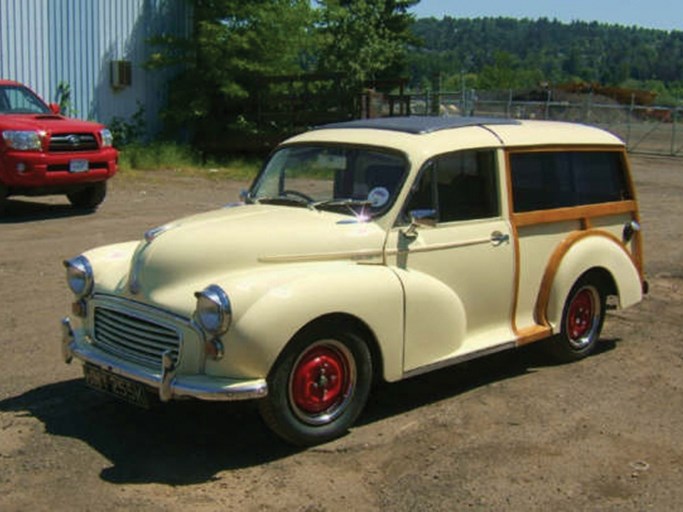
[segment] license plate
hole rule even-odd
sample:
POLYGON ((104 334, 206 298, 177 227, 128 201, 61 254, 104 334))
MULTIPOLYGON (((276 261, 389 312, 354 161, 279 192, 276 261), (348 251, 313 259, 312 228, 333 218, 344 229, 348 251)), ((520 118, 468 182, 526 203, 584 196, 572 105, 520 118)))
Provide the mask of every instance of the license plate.
POLYGON ((89 170, 89 164, 88 160, 82 159, 76 159, 69 162, 69 172, 73 173, 77 173, 86 172, 89 170))
POLYGON ((93 366, 84 365, 84 376, 87 385, 92 388, 115 396, 128 402, 141 407, 148 408, 150 404, 148 394, 146 388, 141 384, 116 375, 93 366))

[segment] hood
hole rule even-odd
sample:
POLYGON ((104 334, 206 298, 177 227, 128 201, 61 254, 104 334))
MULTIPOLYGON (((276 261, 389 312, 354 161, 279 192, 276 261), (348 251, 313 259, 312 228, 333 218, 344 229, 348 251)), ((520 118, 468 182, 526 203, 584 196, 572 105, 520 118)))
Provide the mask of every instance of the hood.
POLYGON ((99 123, 72 119, 64 116, 52 114, 4 114, 0 116, 0 129, 17 130, 41 130, 50 133, 79 132, 95 132, 105 127, 99 123))
POLYGON ((352 216, 303 208, 268 205, 242 205, 185 218, 150 231, 138 247, 131 263, 129 286, 146 295, 161 287, 176 286, 185 281, 204 286, 230 275, 278 264, 338 260, 367 260, 381 257, 386 233, 374 223, 359 221, 352 216))

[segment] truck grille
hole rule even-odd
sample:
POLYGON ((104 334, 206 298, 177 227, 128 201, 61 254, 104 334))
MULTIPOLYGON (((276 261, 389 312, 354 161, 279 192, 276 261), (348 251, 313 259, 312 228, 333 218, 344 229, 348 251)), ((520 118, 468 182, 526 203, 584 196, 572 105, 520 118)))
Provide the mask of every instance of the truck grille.
POLYGON ((98 144, 95 135, 90 133, 71 133, 69 134, 53 134, 50 139, 49 151, 54 152, 66 152, 83 151, 98 150, 98 144))
POLYGON ((101 349, 125 360, 155 369, 160 369, 162 353, 170 349, 173 360, 177 362, 181 340, 180 332, 171 327, 117 310, 101 307, 97 307, 94 312, 94 345, 101 349))

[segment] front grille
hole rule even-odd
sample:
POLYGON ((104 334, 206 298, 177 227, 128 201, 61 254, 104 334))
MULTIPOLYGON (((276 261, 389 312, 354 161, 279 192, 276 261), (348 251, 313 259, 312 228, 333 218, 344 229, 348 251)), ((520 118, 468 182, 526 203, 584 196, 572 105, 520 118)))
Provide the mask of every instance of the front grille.
POLYGON ((94 337, 93 344, 99 348, 123 359, 145 366, 160 370, 162 353, 170 349, 173 360, 177 362, 181 340, 180 332, 173 328, 144 318, 117 310, 100 307, 95 308, 94 315, 94 337))
POLYGON ((91 133, 70 133, 68 134, 53 134, 50 139, 49 150, 51 152, 64 152, 85 151, 98 150, 98 144, 95 135, 91 133))

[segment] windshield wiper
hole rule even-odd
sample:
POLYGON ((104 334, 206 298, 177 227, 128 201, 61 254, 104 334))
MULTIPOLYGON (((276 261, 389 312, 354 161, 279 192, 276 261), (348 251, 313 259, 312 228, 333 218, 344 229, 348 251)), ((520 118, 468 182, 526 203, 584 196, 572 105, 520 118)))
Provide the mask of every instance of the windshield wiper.
POLYGON ((305 199, 293 196, 266 196, 264 197, 249 197, 248 202, 252 204, 266 204, 287 205, 302 206, 314 210, 316 205, 305 199))
POLYGON ((348 210, 352 214, 356 215, 358 213, 353 209, 360 207, 362 212, 367 207, 372 207, 372 201, 365 199, 341 198, 336 198, 334 199, 326 200, 313 203, 313 207, 321 209, 336 209, 343 208, 348 210))

